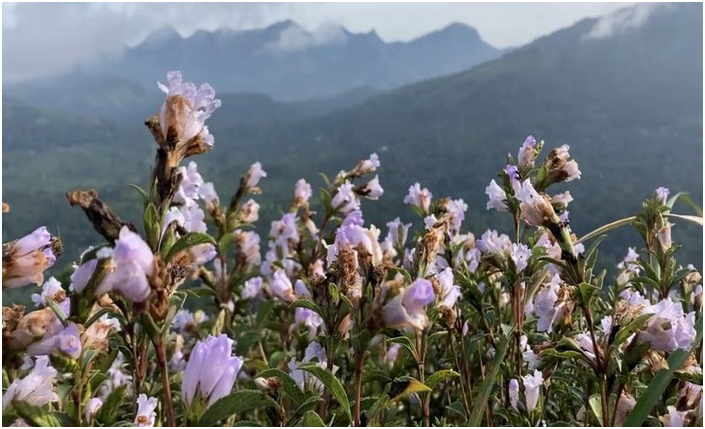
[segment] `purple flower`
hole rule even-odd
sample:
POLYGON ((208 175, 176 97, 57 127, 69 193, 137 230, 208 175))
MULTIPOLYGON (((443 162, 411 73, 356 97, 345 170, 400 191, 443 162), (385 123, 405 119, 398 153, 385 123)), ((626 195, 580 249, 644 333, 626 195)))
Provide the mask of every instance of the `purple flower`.
POLYGON ((431 281, 423 279, 418 279, 410 285, 406 287, 397 295, 384 306, 383 315, 385 324, 388 328, 401 329, 406 328, 423 329, 426 325, 428 321, 424 308, 435 300, 435 295, 431 281))
POLYGON ((245 177, 246 188, 249 190, 255 189, 262 178, 267 177, 267 173, 263 170, 260 162, 256 162, 251 165, 246 174, 245 177))
POLYGON ((198 88, 192 83, 182 81, 182 76, 179 70, 167 73, 168 86, 158 83, 159 88, 166 93, 167 97, 161 109, 160 118, 160 124, 164 137, 167 139, 170 129, 177 140, 186 142, 200 134, 204 140, 212 146, 212 137, 205 126, 205 122, 220 105, 220 100, 215 99, 215 92, 209 84, 205 83, 198 88))
POLYGON ((228 395, 231 391, 244 361, 241 357, 232 355, 233 340, 222 334, 216 337, 211 335, 204 341, 199 341, 194 348, 183 374, 182 389, 182 397, 188 409, 196 401, 204 401, 206 409, 219 399, 228 395))
POLYGON ((655 304, 644 309, 644 314, 653 314, 653 316, 648 320, 644 329, 638 337, 640 341, 649 343, 654 350, 672 352, 678 349, 689 349, 692 343, 695 339, 695 313, 684 314, 681 303, 676 303, 667 298, 655 304))
POLYGON ((143 241, 141 237, 124 226, 120 232, 118 240, 116 240, 112 258, 114 266, 113 270, 98 288, 97 295, 111 291, 121 295, 132 302, 142 302, 148 297, 151 291, 148 278, 153 273, 154 267, 153 254, 149 246, 143 241))
POLYGON ((27 353, 33 356, 49 355, 56 351, 61 353, 74 359, 80 357, 82 348, 80 334, 77 326, 74 322, 69 322, 68 326, 64 328, 58 318, 51 325, 49 332, 39 341, 30 345, 27 349, 27 353))
POLYGON ((404 224, 401 222, 399 217, 388 223, 385 225, 389 228, 388 233, 384 241, 388 243, 393 247, 403 247, 406 242, 411 224, 404 224))
POLYGON ((511 406, 515 409, 517 409, 519 400, 519 385, 518 380, 514 378, 510 380, 508 388, 510 401, 511 406))
POLYGON ((337 193, 333 197, 331 201, 331 205, 333 209, 341 211, 343 215, 359 209, 359 203, 353 189, 353 184, 346 180, 338 189, 337 193))
POLYGON ((66 293, 62 287, 60 282, 53 277, 52 277, 44 283, 42 287, 42 294, 32 294, 31 299, 35 303, 35 307, 43 306, 47 305, 47 298, 51 299, 56 302, 63 311, 65 315, 69 315, 70 311, 70 300, 66 297, 66 293))
POLYGON ((537 154, 537 141, 533 136, 529 135, 525 140, 521 147, 519 151, 518 157, 518 161, 519 165, 523 168, 529 167, 533 167, 535 158, 537 154))
MULTIPOLYGON (((70 289, 74 291, 78 294, 81 294, 90 280, 100 259, 96 257, 79 265, 74 265, 74 271, 70 278, 71 282, 70 289)), ((90 247, 81 254, 81 261, 87 253, 94 248, 90 247)))
POLYGON ((449 202, 446 208, 451 215, 449 228, 453 233, 458 233, 463 222, 465 218, 465 212, 467 211, 468 207, 462 199, 457 199, 449 202))
POLYGON ((49 365, 49 360, 47 356, 43 356, 38 358, 34 367, 30 373, 22 379, 16 379, 11 383, 3 397, 3 412, 13 400, 23 401, 33 406, 40 407, 52 402, 59 402, 59 397, 55 391, 53 386, 57 373, 55 369, 49 365))
MULTIPOLYGON (((311 381, 314 387, 317 391, 321 391, 323 387, 322 383, 316 378, 312 376, 308 373, 302 370, 298 369, 299 365, 297 363, 295 358, 292 358, 288 365, 290 372, 291 378, 296 382, 300 389, 304 390, 307 381, 311 381)), ((316 359, 319 366, 323 368, 327 367, 327 358, 325 350, 319 343, 313 341, 307 346, 302 363, 309 363, 316 359)))
POLYGON ((45 227, 40 227, 27 236, 6 245, 3 250, 3 273, 2 278, 3 284, 3 288, 16 288, 24 286, 30 283, 42 284, 43 280, 43 272, 54 264, 57 258, 52 249, 52 237, 45 227))
POLYGON ((527 246, 523 244, 519 244, 513 243, 511 246, 511 251, 510 255, 516 267, 517 272, 521 272, 527 267, 528 263, 531 253, 527 246))
POLYGON ((379 182, 378 176, 375 176, 374 179, 370 180, 363 188, 361 192, 367 199, 373 200, 377 200, 383 195, 384 191, 379 182))
POLYGON ((364 220, 362 210, 357 209, 348 213, 342 223, 340 227, 357 226, 362 227, 364 224, 364 220))
POLYGON ((559 274, 554 274, 550 282, 544 285, 536 294, 533 301, 533 312, 538 319, 537 324, 537 330, 541 332, 546 332, 551 331, 554 321, 563 316, 563 304, 556 305, 561 282, 559 274))
POLYGON ((386 352, 383 359, 384 362, 390 365, 394 364, 397 358, 399 350, 400 350, 401 344, 397 343, 392 343, 389 347, 386 352))
POLYGON ((337 230, 336 235, 335 242, 327 248, 327 263, 329 267, 336 261, 340 251, 348 247, 353 250, 360 252, 371 257, 373 265, 380 265, 382 258, 382 251, 378 241, 380 231, 373 226, 368 229, 355 225, 349 225, 347 226, 342 226, 337 230))
POLYGON ((477 240, 477 248, 483 253, 488 253, 496 256, 503 257, 512 250, 511 241, 507 235, 503 234, 500 235, 496 230, 488 230, 481 236, 481 240, 477 240))
POLYGON ((312 310, 304 308, 298 307, 295 310, 295 324, 299 326, 303 326, 308 328, 310 337, 314 337, 318 330, 323 323, 323 319, 317 313, 312 310))
POLYGON ((419 182, 409 187, 408 193, 404 199, 404 203, 420 208, 424 213, 428 213, 430 205, 432 198, 432 194, 429 190, 425 188, 421 189, 419 182))
POLYGON ((489 199, 486 206, 487 210, 494 209, 501 212, 506 212, 508 209, 506 202, 507 198, 506 194, 502 187, 499 186, 493 178, 487 187, 485 192, 489 199))
POLYGON ((85 407, 84 415, 87 421, 92 421, 103 404, 103 401, 99 398, 95 397, 90 399, 87 403, 85 407))
POLYGON ((369 159, 361 161, 356 168, 356 173, 361 176, 367 174, 374 172, 381 165, 377 153, 371 154, 369 159))
POLYGON ((205 201, 207 210, 212 210, 220 205, 220 201, 218 195, 216 191, 212 182, 207 182, 202 185, 199 190, 199 196, 205 201))
POLYGON ((179 167, 178 170, 181 176, 181 181, 178 189, 174 196, 173 200, 175 203, 186 204, 200 197, 201 188, 204 184, 202 176, 198 173, 196 162, 192 161, 188 165, 188 167, 179 167))
POLYGON ((255 231, 247 231, 235 230, 233 234, 238 247, 238 261, 242 261, 247 266, 259 265, 261 263, 260 244, 260 237, 255 231))
POLYGON ((662 187, 658 187, 655 192, 657 200, 661 202, 662 204, 666 204, 670 191, 668 188, 662 187))
POLYGON ((282 300, 286 302, 293 302, 296 298, 294 291, 293 286, 291 282, 284 271, 280 270, 276 270, 273 275, 273 278, 271 279, 269 284, 271 292, 277 297, 282 300))
POLYGON ((307 204, 312 195, 312 189, 310 185, 302 178, 297 181, 295 187, 294 196, 295 206, 301 206, 307 204))
POLYGON ((256 299, 261 297, 262 292, 263 278, 259 277, 254 277, 248 280, 244 284, 243 289, 240 297, 244 300, 256 299))
POLYGON ((453 274, 451 268, 446 268, 435 276, 440 286, 439 307, 448 309, 452 309, 460 296, 461 296, 461 291, 459 286, 453 284, 454 282, 453 274))

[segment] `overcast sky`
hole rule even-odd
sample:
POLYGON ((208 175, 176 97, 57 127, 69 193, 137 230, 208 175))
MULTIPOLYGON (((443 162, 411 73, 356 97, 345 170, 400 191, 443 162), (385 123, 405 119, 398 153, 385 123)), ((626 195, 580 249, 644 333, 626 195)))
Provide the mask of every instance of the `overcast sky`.
POLYGON ((199 29, 212 30, 225 27, 237 30, 259 28, 286 19, 292 19, 306 29, 313 31, 332 24, 339 24, 354 32, 367 32, 374 29, 386 41, 409 40, 454 22, 463 22, 476 28, 484 40, 499 48, 521 45, 585 18, 604 15, 631 3, 329 3, 36 3, 2 3, 3 80, 21 80, 67 69, 79 62, 97 55, 118 55, 127 46, 139 43, 151 32, 167 25, 173 26, 184 37, 199 29))

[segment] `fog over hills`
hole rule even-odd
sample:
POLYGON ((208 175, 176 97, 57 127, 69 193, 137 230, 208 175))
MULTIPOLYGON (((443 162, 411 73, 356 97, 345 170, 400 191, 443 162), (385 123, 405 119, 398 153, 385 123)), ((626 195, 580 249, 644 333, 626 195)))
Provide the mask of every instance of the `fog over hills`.
MULTIPOLYGON (((380 181, 386 192, 380 201, 363 203, 367 221, 380 225, 398 216, 408 223, 414 215, 401 201, 409 185, 418 181, 439 197, 463 198, 469 207, 465 226, 480 235, 488 226, 508 230, 509 223, 485 210, 484 188, 504 165, 507 153, 516 153, 526 134, 545 140, 548 148, 568 143, 583 172, 582 179, 566 185, 575 199, 570 208, 571 226, 580 235, 606 223, 632 214, 640 209, 640 201, 659 185, 687 192, 702 206, 703 115, 702 106, 702 4, 682 4, 662 6, 641 5, 606 18, 586 20, 461 72, 379 92, 367 87, 336 97, 324 97, 312 102, 281 102, 268 95, 226 93, 239 77, 222 69, 212 78, 205 75, 207 67, 191 60, 182 64, 187 80, 212 82, 224 104, 208 122, 216 141, 213 151, 197 159, 204 178, 214 181, 223 199, 235 190, 238 178, 253 161, 261 161, 269 176, 262 183, 263 195, 257 198, 266 214, 258 223, 259 232, 266 234, 272 217, 288 205, 295 180, 302 177, 320 186, 319 171, 331 175, 376 151, 381 159, 380 181)), ((59 227, 67 245, 67 258, 77 258, 77 250, 99 241, 79 211, 69 208, 63 193, 73 187, 94 187, 121 215, 139 225, 139 199, 126 183, 146 183, 155 147, 139 120, 117 127, 114 122, 84 118, 77 109, 67 109, 61 117, 49 111, 26 106, 33 101, 16 93, 17 102, 3 104, 4 133, 5 149, 3 156, 3 197, 14 210, 3 218, 5 242, 45 223, 52 231, 59 227)), ((699 265, 702 260, 702 230, 677 222, 673 237, 687 245, 678 260, 699 265)), ((616 263, 638 240, 633 231, 616 230, 602 247, 609 263, 616 263)), ((154 88, 135 94, 150 100, 143 108, 152 114, 161 105, 161 94, 154 88)), ((182 54, 192 53, 198 37, 211 40, 203 46, 236 36, 214 33, 193 38, 182 54)), ((395 51, 395 64, 407 63, 400 47, 386 47, 385 65, 395 51)), ((162 79, 163 68, 150 72, 145 64, 135 79, 162 79)), ((109 95, 114 87, 93 85, 93 98, 101 98, 100 87, 109 95)), ((357 47, 374 40, 375 35, 355 35, 357 47)), ((420 49, 442 35, 435 34, 415 41, 420 49)), ((317 47, 312 58, 334 47, 317 47)), ((262 39, 265 29, 247 36, 262 39)), ((256 77, 263 82, 277 83, 270 77, 256 77)), ((294 61, 300 71, 307 61, 294 61)), ((685 204, 676 211, 691 213, 685 204)), ((304 80, 305 73, 291 75, 304 80)), ((360 88, 359 80, 349 87, 360 88)))

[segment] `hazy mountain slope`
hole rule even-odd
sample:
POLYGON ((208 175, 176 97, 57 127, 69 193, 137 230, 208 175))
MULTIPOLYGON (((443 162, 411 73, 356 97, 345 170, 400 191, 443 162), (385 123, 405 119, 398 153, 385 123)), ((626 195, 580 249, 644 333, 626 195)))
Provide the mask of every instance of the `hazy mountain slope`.
MULTIPOLYGON (((469 206, 466 224, 478 234, 488 227, 509 227, 496 214, 486 212, 484 188, 502 166, 507 152, 515 153, 527 133, 546 140, 549 147, 568 143, 583 172, 583 179, 568 186, 576 200, 571 207, 572 226, 579 234, 639 210, 641 200, 659 185, 690 192, 702 204, 702 5, 681 5, 657 11, 643 25, 602 38, 587 38, 599 21, 586 20, 469 71, 408 86, 374 98, 358 106, 319 117, 279 120, 292 105, 265 101, 269 107, 246 117, 248 103, 239 104, 227 99, 211 120, 211 129, 217 139, 214 151, 198 159, 204 178, 215 181, 223 198, 236 188, 239 175, 254 161, 261 161, 269 176, 262 184, 260 231, 267 233, 269 223, 288 203, 295 180, 304 176, 317 186, 319 170, 332 175, 375 150, 383 161, 379 176, 387 194, 378 202, 364 202, 367 219, 379 225, 397 216, 409 222, 413 213, 401 203, 408 186, 418 180, 437 196, 463 197, 469 206), (278 120, 261 121, 262 112, 268 112, 278 120)), ((62 197, 68 186, 96 186, 122 214, 139 224, 139 202, 126 183, 147 181, 154 146, 147 132, 135 124, 134 139, 125 142, 105 139, 100 146, 84 144, 68 149, 48 144, 41 156, 19 158, 12 152, 3 153, 3 198, 13 205, 13 213, 3 217, 4 239, 15 237, 40 224, 59 225, 69 247, 74 249, 100 239, 88 229, 80 211, 68 209, 62 197)), ((688 252, 683 261, 698 263, 702 260, 702 229, 686 227, 679 222, 674 232, 676 239, 687 239, 688 252)), ((638 238, 626 231, 617 231, 605 245, 605 253, 615 262, 638 238)), ((13 132, 7 121, 2 133, 13 132)), ((151 106, 156 112, 159 100, 151 106)))

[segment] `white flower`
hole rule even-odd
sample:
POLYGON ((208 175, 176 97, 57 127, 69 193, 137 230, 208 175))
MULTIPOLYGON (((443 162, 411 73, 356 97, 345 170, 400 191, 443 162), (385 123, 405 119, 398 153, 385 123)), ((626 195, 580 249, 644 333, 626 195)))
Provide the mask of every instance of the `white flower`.
POLYGON ((448 309, 452 309, 460 296, 461 296, 460 286, 452 284, 454 283, 453 273, 451 268, 446 268, 435 276, 440 286, 439 307, 448 309))
POLYGON ((542 372, 538 370, 534 370, 533 376, 530 374, 522 377, 523 382, 525 390, 526 404, 527 409, 530 413, 536 408, 540 394, 540 389, 543 383, 543 376, 542 372))
POLYGON ((361 192, 366 198, 372 200, 376 200, 383 195, 384 191, 379 182, 378 176, 375 176, 374 179, 370 180, 363 188, 361 192))
POLYGON ((355 210, 359 209, 359 204, 353 190, 353 184, 346 180, 338 189, 338 192, 334 196, 331 202, 332 209, 339 210, 345 214, 349 213, 355 210))
POLYGON ((263 279, 259 277, 254 277, 248 280, 244 284, 243 289, 240 297, 244 300, 255 299, 261 296, 262 291, 263 279))
POLYGON ((53 277, 50 277, 43 285, 41 294, 32 294, 31 299, 35 303, 35 307, 44 306, 48 305, 46 299, 48 298, 56 302, 61 309, 63 310, 65 315, 69 315, 70 311, 70 301, 66 296, 66 292, 62 287, 60 282, 53 277))
POLYGON ((426 326, 428 319, 424 308, 435 300, 435 294, 431 282, 424 279, 418 279, 410 285, 402 289, 398 294, 383 307, 383 315, 385 324, 388 328, 399 329, 407 328, 422 329, 426 326))
POLYGON ((115 243, 112 261, 115 269, 107 275, 98 288, 96 296, 111 291, 117 293, 134 302, 143 302, 149 295, 151 291, 149 284, 148 277, 152 275, 154 268, 154 256, 149 246, 144 242, 140 236, 123 226, 115 243))
POLYGON ((302 178, 297 181, 295 187, 294 195, 295 205, 299 206, 307 204, 312 195, 312 189, 310 185, 302 178))
MULTIPOLYGON (((296 382, 300 389, 304 390, 306 382, 310 382, 314 386, 315 390, 320 391, 323 389, 323 385, 319 380, 303 370, 298 369, 299 366, 296 362, 295 358, 292 358, 288 365, 290 372, 291 378, 296 382)), ((327 366, 327 358, 325 350, 319 343, 312 341, 307 347, 305 351, 304 358, 301 363, 306 363, 313 362, 313 359, 317 359, 317 365, 325 369, 327 366)))
POLYGON ((188 167, 179 167, 178 171, 181 176, 181 181, 178 189, 174 196, 173 201, 176 203, 185 204, 195 199, 198 199, 200 195, 200 190, 204 183, 202 176, 198 173, 196 162, 192 161, 188 165, 188 167))
POLYGON ((554 274, 550 282, 544 285, 535 295, 533 303, 533 313, 538 317, 537 326, 537 330, 543 332, 551 331, 554 321, 563 316, 563 304, 556 306, 558 299, 558 293, 560 289, 561 280, 559 274, 554 274))
POLYGON ((276 270, 273 275, 273 278, 270 280, 269 285, 271 292, 277 297, 282 300, 286 302, 292 302, 296 299, 296 295, 294 293, 293 285, 285 273, 281 270, 276 270))
POLYGON ((135 418, 134 424, 138 427, 153 427, 155 422, 156 414, 155 410, 156 410, 158 403, 157 399, 153 397, 148 397, 144 394, 140 394, 137 400, 138 409, 135 418))
POLYGON ((508 209, 506 202, 507 198, 506 194, 502 187, 499 186, 493 178, 487 187, 485 192, 489 199, 487 203, 487 210, 494 209, 501 212, 506 212, 508 209))
POLYGON ((668 414, 664 415, 659 418, 663 423, 665 427, 684 427, 685 425, 687 412, 683 411, 678 411, 675 406, 667 406, 668 414))
POLYGON ((207 182, 202 185, 199 190, 199 196, 205 201, 207 210, 212 210, 220 205, 219 197, 216 191, 212 182, 207 182))
POLYGON ((260 237, 255 231, 247 231, 235 230, 233 234, 238 247, 238 251, 237 260, 244 262, 244 264, 249 266, 258 265, 261 263, 260 245, 260 237))
POLYGON ((644 314, 654 314, 646 323, 645 329, 639 335, 639 341, 650 343, 653 350, 658 350, 672 352, 678 349, 689 349, 695 338, 696 333, 694 328, 695 320, 695 313, 691 312, 685 315, 681 304, 671 301, 669 297, 657 303, 644 309, 644 314))
POLYGON ((16 379, 11 383, 3 397, 3 412, 13 400, 24 401, 33 406, 40 407, 49 403, 59 401, 59 397, 55 391, 53 386, 57 372, 53 367, 49 366, 49 360, 47 356, 42 356, 38 358, 34 367, 28 375, 22 379, 16 379))
POLYGON ((245 180, 246 188, 249 190, 253 189, 257 187, 259 182, 262 178, 267 177, 267 173, 263 170, 260 162, 256 162, 251 165, 247 172, 245 176, 245 180))
POLYGON ((430 216, 426 216, 423 220, 424 222, 424 226, 426 230, 431 230, 437 222, 438 221, 435 215, 428 215, 430 216))
POLYGON ((461 199, 457 199, 449 202, 446 208, 451 215, 450 221, 449 230, 455 233, 458 233, 463 222, 465 218, 465 213, 468 208, 467 204, 461 199))
POLYGON ((660 187, 656 189, 655 193, 657 198, 661 203, 665 205, 667 202, 670 191, 668 188, 662 187, 660 187))
POLYGON ((430 205, 432 198, 432 194, 429 190, 425 188, 421 188, 419 183, 415 183, 415 184, 409 187, 408 193, 404 199, 404 204, 409 204, 417 207, 421 209, 424 213, 428 213, 430 205))
POLYGON ((215 99, 215 92, 209 84, 205 83, 198 88, 191 82, 182 83, 182 76, 179 70, 167 73, 168 87, 160 83, 158 85, 161 90, 167 94, 167 98, 162 106, 160 116, 160 125, 164 137, 168 138, 170 130, 175 140, 186 142, 200 134, 206 143, 212 146, 213 139, 204 123, 220 105, 220 100, 215 99))
POLYGON ((526 245, 513 243, 511 247, 511 251, 510 255, 516 267, 517 272, 521 272, 527 267, 531 252, 526 245))
POLYGON ((524 168, 529 167, 533 167, 535 158, 537 154, 537 141, 533 136, 529 135, 525 140, 521 147, 519 151, 518 158, 518 162, 520 166, 524 168))
POLYGON ((488 230, 481 236, 481 240, 477 240, 477 248, 483 253, 488 253, 497 256, 502 257, 512 251, 512 243, 508 236, 504 234, 499 235, 496 230, 488 230))
POLYGON ((45 227, 40 227, 27 236, 3 246, 3 257, 2 278, 3 288, 17 288, 32 283, 41 284, 44 278, 43 271, 55 264, 56 258, 52 249, 53 241, 52 237, 45 227))
POLYGON ((406 242, 408 236, 408 232, 412 223, 406 224, 401 223, 399 216, 392 221, 387 223, 388 231, 387 235, 384 241, 385 245, 392 248, 397 247, 403 247, 406 242))
POLYGON ((356 168, 356 172, 360 175, 368 174, 374 172, 381 165, 377 153, 371 154, 369 159, 361 161, 356 168))
POLYGON ((86 420, 90 422, 96 415, 99 410, 102 406, 104 402, 99 398, 95 397, 90 399, 87 403, 85 407, 84 415, 86 420))

